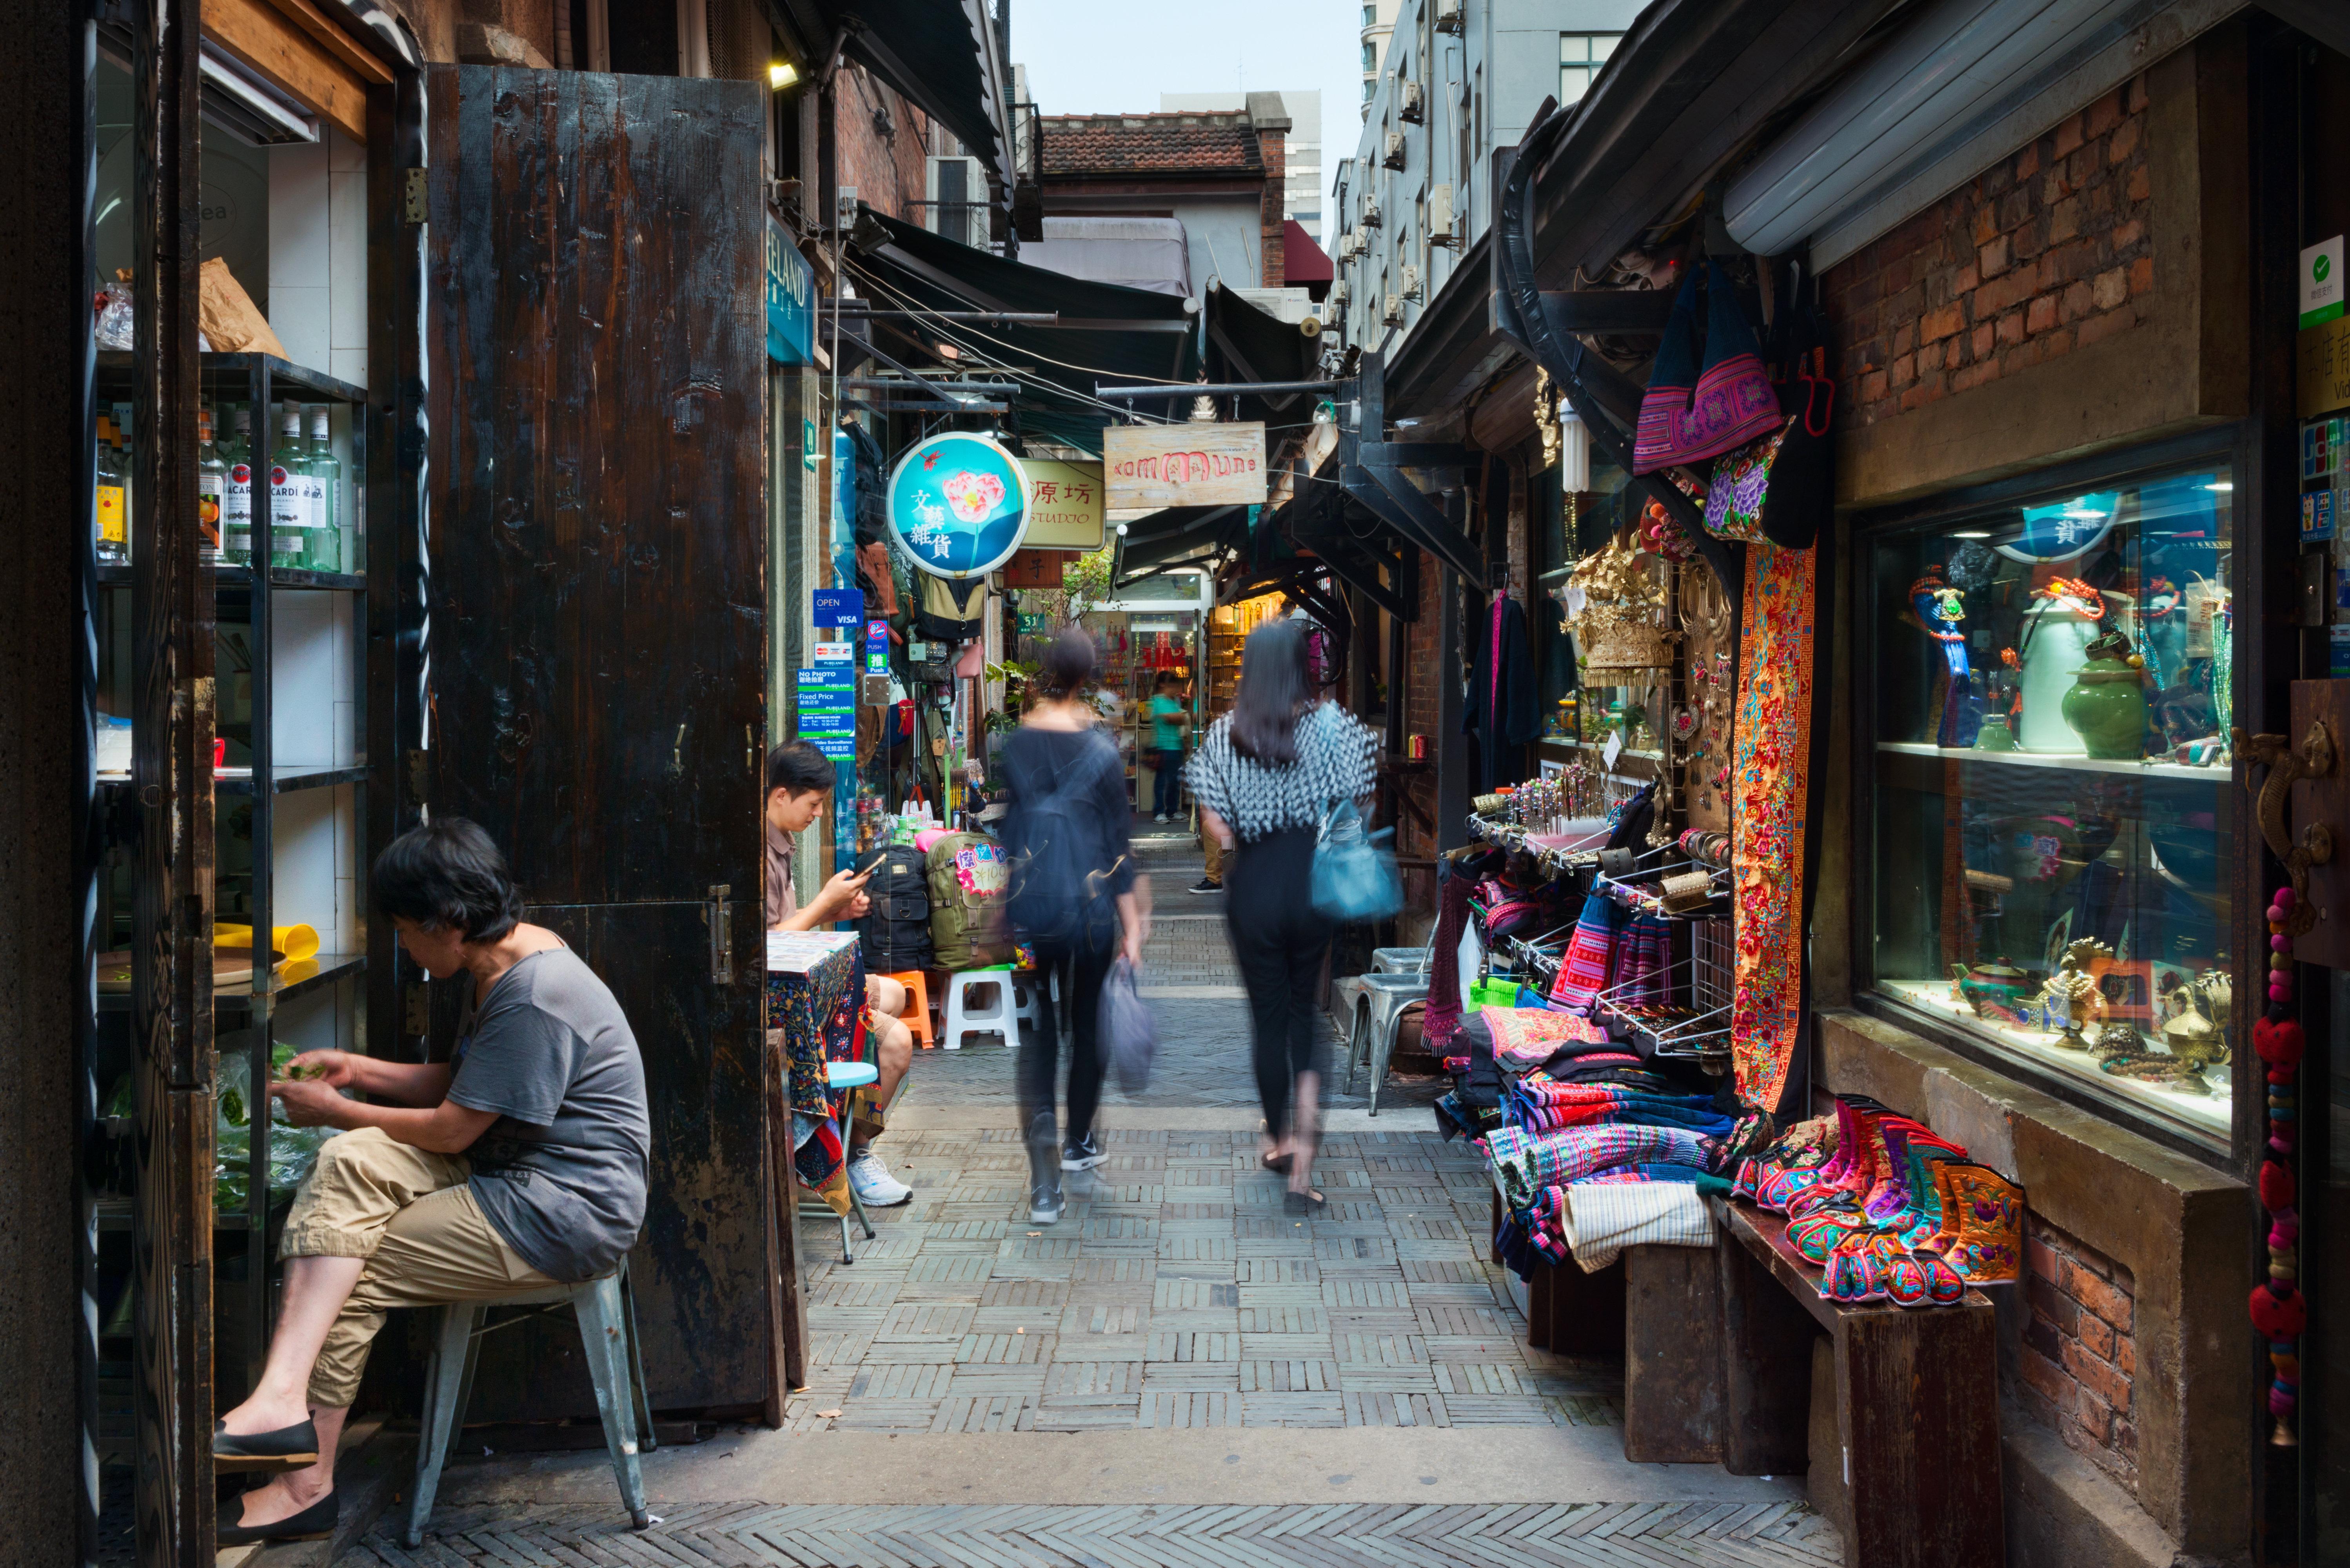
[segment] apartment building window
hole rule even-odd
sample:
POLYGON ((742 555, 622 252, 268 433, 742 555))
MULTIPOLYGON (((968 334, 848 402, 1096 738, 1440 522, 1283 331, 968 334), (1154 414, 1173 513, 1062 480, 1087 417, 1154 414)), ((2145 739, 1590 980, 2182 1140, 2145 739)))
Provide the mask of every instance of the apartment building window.
POLYGON ((1362 68, 1366 71, 1375 70, 1377 64, 1376 46, 1372 41, 1365 40, 1361 46, 1361 54, 1362 68))
POLYGON ((1560 77, 1559 101, 1563 107, 1576 103, 1586 94, 1623 34, 1617 32, 1599 33, 1562 33, 1560 36, 1560 77))
POLYGON ((1378 26, 1378 12, 1376 4, 1365 4, 1362 8, 1362 25, 1366 29, 1378 26))

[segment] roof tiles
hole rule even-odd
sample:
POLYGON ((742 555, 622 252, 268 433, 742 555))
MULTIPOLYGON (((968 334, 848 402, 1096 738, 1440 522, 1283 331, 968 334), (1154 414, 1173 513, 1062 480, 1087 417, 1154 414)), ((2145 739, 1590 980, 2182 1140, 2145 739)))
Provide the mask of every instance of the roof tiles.
POLYGON ((1158 114, 1046 117, 1043 119, 1042 157, 1045 174, 1087 174, 1144 171, 1255 173, 1264 169, 1256 132, 1245 114, 1161 113, 1158 114))

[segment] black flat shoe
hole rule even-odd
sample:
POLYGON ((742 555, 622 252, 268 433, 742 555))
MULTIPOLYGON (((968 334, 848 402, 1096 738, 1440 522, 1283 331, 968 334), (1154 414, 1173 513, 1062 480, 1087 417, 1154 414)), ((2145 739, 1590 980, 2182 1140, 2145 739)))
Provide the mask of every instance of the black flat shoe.
POLYGON ((1262 1155, 1261 1159, 1262 1168, 1284 1175, 1291 1169, 1292 1155, 1284 1152, 1262 1155))
MULTIPOLYGON (((218 1543, 224 1547, 271 1541, 296 1541, 326 1539, 333 1533, 338 1520, 338 1492, 330 1492, 316 1503, 296 1514, 270 1523, 254 1526, 223 1521, 218 1530, 218 1543)), ((243 1513, 242 1500, 236 1505, 240 1521, 243 1513)))
POLYGON ((1291 1190, 1285 1193, 1285 1210, 1291 1215, 1307 1215, 1318 1217, 1326 1210, 1326 1196, 1319 1190, 1308 1189, 1305 1191, 1291 1190))
POLYGON ((212 1446, 217 1471, 282 1470, 307 1468, 318 1461, 318 1444, 314 1422, 307 1419, 296 1425, 265 1433, 233 1435, 224 1431, 224 1421, 217 1421, 212 1446))

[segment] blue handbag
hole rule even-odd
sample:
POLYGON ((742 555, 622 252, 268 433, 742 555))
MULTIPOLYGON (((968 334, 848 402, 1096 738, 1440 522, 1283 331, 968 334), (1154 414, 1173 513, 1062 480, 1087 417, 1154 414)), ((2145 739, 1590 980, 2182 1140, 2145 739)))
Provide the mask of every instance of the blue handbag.
POLYGON ((1399 910, 1403 899, 1393 854, 1386 843, 1394 836, 1392 827, 1368 832, 1352 801, 1338 801, 1327 807, 1321 822, 1311 869, 1311 898, 1314 909, 1326 919, 1341 923, 1383 919, 1399 910))

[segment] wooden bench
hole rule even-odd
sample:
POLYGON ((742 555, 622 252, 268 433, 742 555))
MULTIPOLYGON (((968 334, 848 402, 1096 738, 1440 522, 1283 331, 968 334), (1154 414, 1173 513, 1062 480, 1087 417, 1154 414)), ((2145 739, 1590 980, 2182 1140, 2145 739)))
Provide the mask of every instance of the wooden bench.
POLYGON ((1787 1243, 1783 1218, 1741 1204, 1731 1204, 1717 1251, 1722 1328, 1722 1464, 1733 1475, 1789 1475, 1806 1472, 1815 1459, 1842 1468, 1828 1485, 1846 1493, 1846 1561, 1874 1568, 1971 1568, 2005 1560, 1993 1306, 1978 1290, 1953 1306, 1905 1310, 1883 1302, 1846 1306, 1819 1295, 1821 1271, 1787 1243), (1810 1439, 1813 1346, 1825 1334, 1833 1356, 1837 1455, 1815 1455, 1810 1439))

